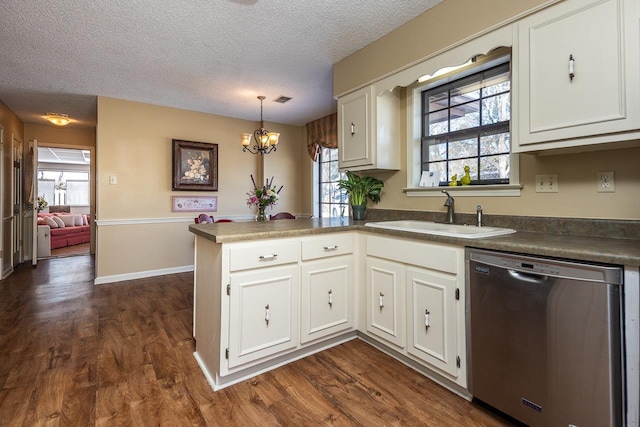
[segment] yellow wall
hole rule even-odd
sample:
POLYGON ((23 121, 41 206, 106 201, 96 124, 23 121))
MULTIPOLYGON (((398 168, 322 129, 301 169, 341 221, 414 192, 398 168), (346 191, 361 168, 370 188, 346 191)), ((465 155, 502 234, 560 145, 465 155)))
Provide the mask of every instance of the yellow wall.
MULTIPOLYGON (((16 139, 24 144, 24 126, 22 122, 9 107, 0 100, 0 126, 2 129, 4 146, 2 151, 3 155, 1 160, 3 173, 1 178, 3 189, 2 214, 3 218, 11 218, 13 214, 12 211, 13 204, 12 199, 12 184, 13 168, 12 161, 13 139, 16 139)), ((12 258, 11 254, 12 250, 12 220, 2 220, 2 254, 4 255, 1 260, 0 271, 4 274, 8 273, 12 267, 12 258)), ((23 247, 23 256, 28 255, 27 248, 23 247)), ((23 234, 23 239, 30 238, 30 234, 26 235, 23 234)))
POLYGON ((83 147, 95 147, 96 143, 96 138, 95 129, 90 128, 57 127, 47 124, 35 124, 27 123, 24 125, 25 139, 30 140, 37 139, 39 144, 45 146, 52 146, 63 147, 70 146, 71 149, 76 146, 83 147))
POLYGON ((107 224, 98 226, 96 273, 98 278, 156 270, 177 269, 193 265, 193 235, 187 231, 197 213, 172 212, 172 196, 218 196, 218 211, 212 214, 217 217, 252 215, 256 210, 246 207, 246 193, 252 188, 250 173, 257 179, 263 170, 266 176, 275 176, 275 184, 284 186, 277 206, 273 211, 307 212, 308 208, 301 203, 303 190, 299 174, 308 165, 301 161, 304 148, 301 127, 266 123, 267 129, 281 133, 277 151, 264 157, 243 152, 239 142, 240 132, 252 132, 260 123, 250 121, 114 99, 98 97, 97 154, 97 220, 107 224), (218 192, 172 191, 172 138, 218 144, 218 192), (117 176, 117 185, 109 185, 109 176, 117 176))
MULTIPOLYGON (((520 155, 520 182, 524 186, 520 197, 456 197, 456 212, 474 213, 476 205, 482 204, 486 214, 520 215, 589 218, 640 219, 640 168, 638 164, 640 148, 628 148, 585 153, 544 156, 520 155), (536 174, 558 174, 559 193, 535 193, 533 186, 536 174), (615 193, 597 193, 596 180, 598 171, 615 171, 615 193)), ((407 24, 334 65, 334 93, 339 95, 378 79, 475 34, 545 2, 540 0, 519 1, 503 0, 489 0, 480 2, 473 0, 446 0, 407 24)), ((403 134, 398 144, 402 159, 402 169, 397 172, 384 172, 375 175, 386 182, 381 202, 374 208, 445 212, 444 197, 407 197, 402 190, 407 184, 405 129, 403 125, 403 134)), ((407 119, 403 101, 402 117, 407 119)))
POLYGON ((418 61, 455 43, 531 9, 547 2, 547 0, 446 0, 375 42, 334 64, 334 95, 340 95, 366 83, 371 82, 389 73, 418 61))

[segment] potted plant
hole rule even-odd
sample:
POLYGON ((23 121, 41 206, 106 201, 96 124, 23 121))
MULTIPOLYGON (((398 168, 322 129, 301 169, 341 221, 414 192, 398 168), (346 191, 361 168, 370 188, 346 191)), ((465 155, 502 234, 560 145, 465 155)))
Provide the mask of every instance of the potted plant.
POLYGON ((366 208, 368 199, 376 203, 380 201, 380 196, 384 183, 379 179, 369 176, 362 177, 346 170, 347 179, 338 181, 338 188, 346 190, 349 198, 352 209, 353 220, 361 220, 366 218, 366 208))

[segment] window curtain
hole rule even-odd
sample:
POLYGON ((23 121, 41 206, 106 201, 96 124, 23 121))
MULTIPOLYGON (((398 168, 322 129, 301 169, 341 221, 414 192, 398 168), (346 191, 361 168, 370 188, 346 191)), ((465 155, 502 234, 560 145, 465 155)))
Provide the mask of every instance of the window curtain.
POLYGON ((308 153, 313 161, 317 161, 320 147, 329 148, 337 148, 337 113, 332 114, 306 124, 307 134, 307 143, 308 153))

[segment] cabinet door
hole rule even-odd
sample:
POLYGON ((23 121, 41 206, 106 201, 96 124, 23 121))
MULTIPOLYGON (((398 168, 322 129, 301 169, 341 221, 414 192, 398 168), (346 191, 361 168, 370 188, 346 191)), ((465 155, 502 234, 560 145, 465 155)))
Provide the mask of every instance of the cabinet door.
POLYGON ((371 91, 368 87, 338 99, 338 129, 339 163, 340 168, 348 168, 372 165, 373 163, 370 129, 371 111, 371 91))
MULTIPOLYGON (((637 75, 626 76, 622 0, 569 0, 532 15, 519 23, 519 59, 517 83, 518 133, 513 151, 526 151, 537 147, 520 148, 516 145, 524 146, 551 141, 565 140, 559 147, 581 145, 585 142, 567 140, 639 129, 637 109, 633 104, 637 102, 637 75), (570 58, 573 58, 572 69, 574 76, 570 77, 570 58)), ((632 56, 637 59, 638 51, 632 56)))
POLYGON ((327 260, 304 263, 301 268, 301 308, 300 313, 301 335, 301 343, 305 343, 339 332, 353 328, 352 290, 353 274, 353 255, 336 257, 327 260))
POLYGON ((229 343, 228 367, 233 368, 243 365, 248 366, 259 362, 271 355, 296 348, 298 342, 297 337, 298 295, 299 281, 297 264, 292 266, 276 267, 249 272, 232 274, 230 282, 229 343))
POLYGON ((404 292, 404 282, 402 278, 403 268, 401 264, 368 257, 367 262, 367 331, 401 348, 405 347, 404 334, 405 325, 404 320, 405 297, 404 292))
POLYGON ((432 366, 456 378, 458 372, 457 357, 458 328, 456 322, 458 303, 455 298, 456 288, 456 278, 422 269, 409 267, 406 271, 406 285, 408 289, 409 307, 408 329, 409 339, 407 351, 432 366))

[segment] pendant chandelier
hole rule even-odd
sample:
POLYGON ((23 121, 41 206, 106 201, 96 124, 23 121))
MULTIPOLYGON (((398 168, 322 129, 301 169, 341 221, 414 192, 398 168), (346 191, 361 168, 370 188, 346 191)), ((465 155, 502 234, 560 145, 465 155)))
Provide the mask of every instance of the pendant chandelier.
POLYGON ((254 146, 250 147, 252 133, 241 133, 241 143, 243 147, 243 151, 247 151, 253 154, 260 154, 264 155, 276 150, 280 134, 275 132, 270 132, 264 128, 263 115, 263 102, 266 97, 264 96, 257 96, 261 104, 260 123, 260 127, 253 132, 254 146))

